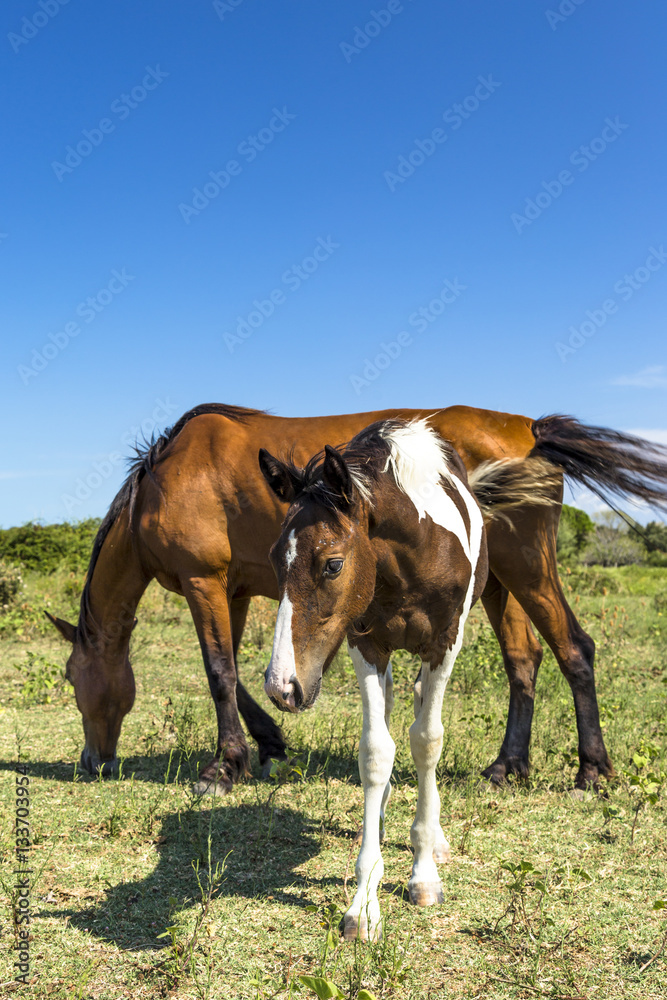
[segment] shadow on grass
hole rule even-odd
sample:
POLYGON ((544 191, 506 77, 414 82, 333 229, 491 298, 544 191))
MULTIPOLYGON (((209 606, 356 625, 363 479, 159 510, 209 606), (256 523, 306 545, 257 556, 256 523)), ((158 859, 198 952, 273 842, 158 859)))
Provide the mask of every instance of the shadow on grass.
MULTIPOLYGON (((272 810, 264 805, 241 805, 177 812, 165 816, 155 845, 158 859, 155 869, 145 878, 100 888, 100 898, 94 905, 84 909, 45 909, 43 915, 68 919, 69 925, 125 950, 146 949, 158 950, 167 947, 168 937, 159 937, 169 925, 180 922, 180 914, 198 911, 201 895, 193 865, 199 859, 202 885, 207 885, 208 836, 210 831, 212 868, 224 862, 223 879, 213 898, 246 898, 249 906, 269 896, 276 902, 304 908, 310 901, 305 897, 306 879, 294 870, 320 852, 319 839, 310 835, 303 814, 290 808, 272 810)), ((235 918, 240 914, 237 903, 235 918)))

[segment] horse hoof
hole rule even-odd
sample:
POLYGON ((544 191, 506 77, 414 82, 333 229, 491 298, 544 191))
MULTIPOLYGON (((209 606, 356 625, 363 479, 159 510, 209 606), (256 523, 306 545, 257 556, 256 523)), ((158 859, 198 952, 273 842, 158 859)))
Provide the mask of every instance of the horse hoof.
POLYGON ((226 787, 222 782, 202 779, 199 779, 193 786, 193 793, 198 796, 211 795, 212 797, 225 795, 231 791, 231 787, 226 787))
POLYGON ((433 850, 433 860, 437 863, 447 863, 451 861, 451 851, 449 845, 445 844, 436 844, 433 850))
POLYGON ((437 882, 432 883, 418 883, 414 885, 408 885, 410 902, 414 905, 422 907, 441 904, 444 900, 441 883, 437 882))
POLYGON ((341 922, 340 929, 343 939, 347 941, 359 940, 363 942, 370 942, 376 943, 380 941, 382 936, 381 926, 379 923, 369 931, 366 920, 360 922, 358 918, 352 915, 345 914, 341 922))
POLYGON ((273 765, 274 761, 272 759, 268 759, 262 766, 261 771, 261 780, 268 780, 271 776, 271 772, 273 765))

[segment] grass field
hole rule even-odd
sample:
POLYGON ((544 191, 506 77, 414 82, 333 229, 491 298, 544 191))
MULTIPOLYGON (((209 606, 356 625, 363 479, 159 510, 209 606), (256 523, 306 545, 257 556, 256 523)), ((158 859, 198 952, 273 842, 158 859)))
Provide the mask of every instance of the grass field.
MULTIPOLYGON (((261 781, 253 747, 253 775, 225 799, 194 798, 190 787, 201 763, 209 760, 214 734, 212 707, 194 631, 184 601, 152 585, 140 607, 132 654, 137 682, 137 701, 120 734, 121 778, 103 781, 82 777, 76 768, 83 740, 80 716, 62 672, 68 649, 39 620, 43 605, 74 621, 82 579, 66 573, 27 576, 24 608, 5 619, 0 642, 2 850, 0 996, 100 998, 255 998, 316 996, 299 975, 324 976, 352 999, 363 988, 380 997, 665 999, 667 989, 667 911, 654 905, 667 897, 667 570, 633 567, 564 577, 581 622, 598 643, 597 680, 605 737, 619 776, 602 795, 571 796, 576 764, 576 734, 570 693, 549 653, 541 669, 532 748, 533 780, 499 789, 479 781, 479 771, 495 757, 504 729, 508 689, 496 645, 480 609, 475 609, 444 705, 445 744, 439 771, 443 827, 452 845, 453 861, 442 869, 445 904, 422 910, 411 907, 404 893, 411 866, 410 829, 416 801, 416 780, 407 742, 416 661, 405 653, 393 660, 397 699, 392 731, 397 749, 380 899, 385 922, 381 945, 340 944, 336 928, 352 886, 362 805, 356 758, 361 719, 355 679, 348 657, 339 653, 313 711, 281 720, 294 758, 272 781, 261 781), (20 756, 29 774, 32 870, 31 984, 14 984, 14 848, 15 768, 20 756)), ((268 600, 254 601, 240 655, 241 675, 254 696, 266 706, 261 684, 270 653, 274 607, 268 600)))

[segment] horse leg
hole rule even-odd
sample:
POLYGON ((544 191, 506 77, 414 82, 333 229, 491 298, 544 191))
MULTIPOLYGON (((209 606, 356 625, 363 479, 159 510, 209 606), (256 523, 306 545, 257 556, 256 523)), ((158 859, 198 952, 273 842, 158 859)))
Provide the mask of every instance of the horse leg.
MULTIPOLYGON (((449 843, 446 839, 440 823, 440 805, 439 796, 432 800, 434 810, 432 822, 434 840, 433 860, 438 863, 445 863, 451 861, 451 852, 449 843)), ((414 683, 414 691, 413 708, 415 721, 419 716, 423 706, 422 685, 422 675, 424 671, 423 665, 414 683)))
POLYGON ((249 758, 248 748, 238 715, 236 696, 236 678, 229 604, 223 579, 216 577, 192 577, 181 581, 182 590, 188 602, 198 636, 217 717, 218 731, 217 747, 214 759, 202 769, 194 789, 197 794, 219 794, 231 791, 234 783, 248 772, 249 758))
POLYGON ((258 743, 259 760, 262 767, 262 778, 268 778, 272 759, 282 760, 286 759, 286 747, 280 729, 268 713, 257 704, 239 680, 238 663, 238 651, 251 599, 247 598, 238 598, 231 601, 230 608, 233 653, 236 671, 236 696, 238 708, 251 736, 258 743))
POLYGON ((350 651, 360 689, 363 708, 363 725, 359 748, 359 770, 364 792, 364 818, 362 843, 356 865, 357 890, 350 906, 343 918, 342 928, 345 939, 380 940, 382 931, 377 888, 385 872, 380 847, 380 822, 382 805, 393 766, 395 746, 386 725, 386 674, 381 674, 377 667, 366 661, 359 649, 351 647, 350 651))
POLYGON ((497 578, 513 594, 552 650, 573 694, 578 733, 580 767, 575 782, 577 788, 597 787, 600 776, 612 777, 613 767, 605 747, 600 726, 594 675, 595 644, 591 637, 582 629, 566 600, 559 581, 556 556, 556 539, 559 505, 552 508, 536 507, 524 514, 518 526, 519 536, 507 533, 504 556, 499 546, 494 547, 492 569, 497 578))
MULTIPOLYGON (((421 907, 442 902, 442 886, 435 860, 449 860, 449 846, 440 827, 440 801, 436 778, 436 767, 441 755, 443 742, 442 705, 445 689, 462 641, 458 640, 445 656, 441 664, 433 669, 429 663, 422 663, 415 693, 415 720, 409 730, 411 750, 418 774, 418 798, 415 818, 411 830, 411 840, 414 850, 414 859, 411 877, 408 883, 410 902, 421 907)), ((460 621, 459 628, 462 636, 464 622, 460 621)))
MULTIPOLYGON (((385 725, 388 733, 390 729, 390 719, 394 704, 393 685, 393 678, 391 661, 389 661, 384 675, 385 681, 385 725)), ((381 844, 385 840, 386 832, 385 815, 386 809, 391 793, 391 780, 389 779, 385 787, 382 798, 380 808, 379 835, 381 844)))
POLYGON ((510 686, 510 701, 505 736, 497 759, 481 773, 495 784, 501 784, 510 772, 525 779, 529 772, 529 747, 533 714, 536 680, 543 653, 542 648, 532 630, 528 617, 516 600, 491 572, 481 599, 501 648, 505 668, 510 686))

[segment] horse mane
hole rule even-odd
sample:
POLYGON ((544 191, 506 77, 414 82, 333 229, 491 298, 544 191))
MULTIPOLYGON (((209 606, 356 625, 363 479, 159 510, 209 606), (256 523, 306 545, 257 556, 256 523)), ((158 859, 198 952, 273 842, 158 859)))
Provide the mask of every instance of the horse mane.
POLYGON ((135 457, 129 460, 129 471, 120 489, 114 498, 96 534, 81 599, 80 613, 77 634, 83 639, 91 639, 87 621, 88 617, 92 617, 90 610, 90 590, 93 573, 106 537, 121 513, 128 507, 131 530, 138 487, 145 476, 152 476, 156 464, 161 459, 166 448, 180 433, 186 424, 195 417, 208 414, 217 414, 241 422, 267 411, 220 403, 206 403, 193 408, 182 415, 174 425, 168 428, 156 438, 153 432, 150 440, 134 444, 135 457))
MULTIPOLYGON (((383 473, 390 470, 399 489, 406 491, 400 464, 397 460, 397 451, 395 437, 407 431, 426 432, 433 436, 442 460, 441 471, 450 466, 454 472, 462 464, 452 445, 437 435, 425 420, 386 419, 374 422, 348 442, 336 447, 346 464, 354 485, 364 500, 372 506, 372 491, 383 473)), ((299 469, 291 459, 287 464, 291 476, 298 484, 296 500, 307 495, 310 499, 326 508, 336 515, 340 512, 332 495, 322 477, 325 452, 321 451, 310 459, 303 469, 299 469)))

